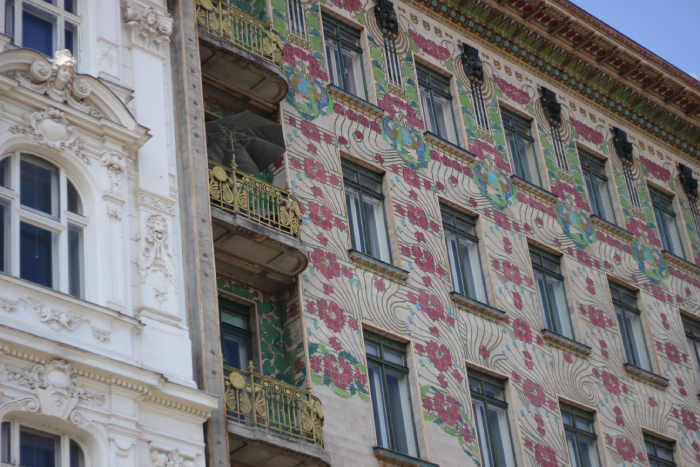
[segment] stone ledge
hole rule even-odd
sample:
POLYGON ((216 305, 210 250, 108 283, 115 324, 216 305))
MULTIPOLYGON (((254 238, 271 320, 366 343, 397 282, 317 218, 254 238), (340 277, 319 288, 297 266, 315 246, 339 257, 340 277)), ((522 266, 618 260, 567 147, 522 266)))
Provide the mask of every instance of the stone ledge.
POLYGON ((409 276, 409 272, 377 259, 363 253, 357 250, 351 249, 348 252, 350 260, 360 267, 388 279, 403 285, 405 284, 409 276))
POLYGON ((573 354, 581 358, 587 358, 591 352, 591 347, 556 333, 548 329, 542 329, 541 332, 545 341, 549 344, 560 349, 573 354))
POLYGON ((590 217, 591 222, 593 223, 595 227, 625 242, 630 243, 634 240, 634 235, 630 232, 594 214, 593 213, 590 217))
POLYGON ((693 275, 700 275, 700 267, 666 250, 662 250, 662 255, 665 261, 680 269, 684 270, 687 273, 693 275))
POLYGON ((335 98, 349 107, 364 114, 369 114, 377 118, 380 118, 384 116, 384 111, 380 108, 363 99, 362 99, 347 92, 332 84, 327 87, 328 92, 335 98))
POLYGON ((555 205, 560 201, 558 196, 521 178, 516 175, 512 175, 510 178, 512 183, 516 186, 538 199, 551 206, 555 205))
POLYGON ((451 300, 455 303, 457 307, 463 310, 474 314, 488 320, 499 323, 505 318, 506 314, 505 312, 496 308, 453 291, 450 294, 451 300))
POLYGON ((629 374, 631 378, 644 383, 661 390, 665 390, 665 388, 669 386, 668 379, 649 371, 628 363, 624 364, 625 371, 629 374))
POLYGON ((380 467, 438 467, 440 465, 417 458, 384 448, 375 445, 373 448, 374 455, 379 461, 380 467))
POLYGON ((425 140, 435 146, 436 146, 444 152, 454 157, 470 164, 476 162, 477 157, 468 151, 430 132, 426 131, 424 134, 425 140))

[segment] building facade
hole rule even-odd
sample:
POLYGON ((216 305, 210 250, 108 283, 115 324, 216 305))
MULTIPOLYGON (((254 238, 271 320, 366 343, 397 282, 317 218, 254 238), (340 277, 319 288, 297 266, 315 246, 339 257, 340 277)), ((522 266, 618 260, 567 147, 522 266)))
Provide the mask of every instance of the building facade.
POLYGON ((0 465, 84 467, 94 466, 205 466, 205 443, 202 426, 219 399, 198 389, 194 379, 186 307, 173 106, 172 68, 168 46, 173 24, 164 2, 56 0, 52 2, 7 0, 1 10, 0 69, 0 343, 0 465))
POLYGON ((565 0, 499 0, 429 1, 281 0, 242 2, 183 0, 173 8, 172 58, 175 70, 175 124, 182 156, 180 168, 187 292, 195 374, 201 389, 222 397, 205 428, 211 465, 462 465, 510 467, 699 465, 700 256, 697 194, 700 84, 565 0), (216 159, 225 124, 251 114, 279 125, 287 152, 269 164, 246 171, 232 137, 228 161, 216 159))

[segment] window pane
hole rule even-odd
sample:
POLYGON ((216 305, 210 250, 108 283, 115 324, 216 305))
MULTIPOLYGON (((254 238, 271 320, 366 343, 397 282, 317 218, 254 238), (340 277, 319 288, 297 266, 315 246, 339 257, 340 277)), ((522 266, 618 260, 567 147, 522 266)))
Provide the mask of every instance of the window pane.
POLYGON ((11 157, 6 157, 0 161, 0 186, 7 188, 11 188, 10 184, 11 180, 11 157))
POLYGON ((506 412, 505 408, 496 407, 488 404, 489 427, 490 429, 489 433, 493 450, 493 456, 496 467, 514 467, 513 454, 506 412))
POLYGON ((69 226, 68 235, 68 245, 69 289, 69 294, 83 299, 83 231, 81 227, 69 226))
POLYGON ((384 219, 383 203, 379 200, 365 196, 363 198, 364 212, 369 245, 371 255, 383 261, 390 262, 389 248, 387 238, 387 231, 384 219))
POLYGON ((439 135, 439 131, 436 124, 434 116, 434 103, 429 90, 421 85, 420 89, 421 99, 423 105, 424 117, 427 131, 439 135))
POLYGON ((615 217, 608 186, 606 181, 597 177, 593 177, 596 185, 599 198, 598 201, 600 212, 599 216, 608 221, 614 223, 615 221, 615 217))
POLYGON ((77 13, 75 10, 74 0, 64 0, 64 9, 66 12, 75 14, 77 13))
POLYGON ((67 180, 67 191, 68 211, 73 213, 83 215, 82 204, 78 192, 73 183, 69 180, 67 180))
POLYGON ((673 459, 672 452, 663 448, 657 446, 657 457, 661 458, 661 459, 669 461, 673 461, 673 459))
POLYGON ((11 423, 7 422, 2 422, 0 429, 0 436, 2 439, 2 443, 0 447, 0 462, 9 463, 11 462, 11 423))
POLYGON ((360 185, 364 188, 366 188, 377 194, 382 194, 382 190, 381 183, 370 178, 364 175, 360 175, 360 185))
POLYGON ((20 278, 48 287, 53 287, 53 282, 57 235, 33 225, 22 222, 20 225, 20 278))
POLYGON ((69 50, 73 54, 75 54, 75 50, 74 46, 76 42, 77 38, 77 30, 76 26, 70 23, 65 22, 64 43, 64 48, 69 50))
POLYGON ((580 462, 576 440, 576 436, 574 434, 567 431, 566 436, 567 447, 571 463, 571 467, 582 467, 580 462))
POLYGON ((401 353, 388 349, 385 346, 383 358, 387 361, 400 365, 405 366, 404 357, 401 353))
POLYGON ((623 312, 620 307, 614 306, 617 318, 619 329, 620 327, 621 338, 624 347, 626 359, 627 362, 634 363, 634 355, 630 346, 629 339, 627 336, 626 327, 626 322, 623 317, 623 312))
POLYGON ((58 174, 57 170, 53 169, 48 165, 38 165, 26 159, 22 159, 20 163, 20 201, 23 206, 28 207, 55 217, 58 217, 58 174))
POLYGON ((346 180, 357 183, 358 179, 357 180, 358 175, 353 171, 343 167, 343 178, 346 180))
POLYGON ((693 367, 699 387, 700 387, 700 362, 698 362, 698 343, 691 339, 687 338, 688 347, 689 347, 692 360, 693 367))
POLYGON ((450 101, 440 96, 435 95, 434 98, 437 122, 438 135, 456 145, 457 143, 454 127, 454 122, 452 116, 450 101))
POLYGON ((326 52, 329 65, 329 71, 331 83, 342 89, 345 89, 343 82, 341 71, 339 51, 337 41, 330 39, 326 39, 326 52))
POLYGON ((563 285, 562 281, 548 276, 546 279, 548 295, 551 303, 550 304, 552 311, 555 327, 554 331, 566 337, 573 339, 573 333, 564 295, 563 285))
POLYGON ((59 464, 60 451, 59 442, 59 438, 54 436, 24 429, 20 430, 20 465, 23 467, 57 467, 59 464))
POLYGON ((450 265, 450 270, 452 274, 452 281, 454 290, 458 293, 465 295, 466 293, 464 286, 463 272, 459 264, 459 251, 456 236, 450 232, 445 232, 445 237, 448 254, 448 257, 450 265))
POLYGON ((248 330, 248 326, 246 318, 238 314, 229 312, 222 309, 221 314, 221 322, 227 324, 246 330, 248 330))
POLYGON ((544 323, 546 328, 551 330, 555 330, 555 325, 551 318, 550 306, 547 299, 545 287, 545 279, 542 273, 535 271, 535 279, 536 279, 540 305, 544 323))
POLYGON ((517 138, 518 149, 521 161, 523 172, 522 178, 538 186, 540 185, 539 175, 537 171, 537 165, 535 159, 533 143, 522 138, 517 138))
POLYGON ((508 151, 510 155, 511 161, 511 166, 513 173, 519 177, 524 179, 523 171, 520 164, 520 157, 518 153, 518 147, 516 143, 516 139, 515 135, 511 132, 506 130, 506 137, 508 145, 508 151))
POLYGON ((70 440, 70 467, 84 467, 84 457, 83 452, 79 445, 74 441, 70 440))
POLYGON ((223 341, 224 364, 231 367, 244 371, 246 371, 248 366, 248 354, 247 356, 248 344, 247 339, 236 335, 232 333, 224 332, 223 341))
POLYGON ((368 253, 365 243, 360 205, 360 201, 358 192, 352 188, 346 187, 346 199, 349 221, 349 228, 351 236, 352 247, 355 249, 364 253, 368 253))
POLYGON ((500 467, 493 464, 492 454, 490 449, 489 436, 486 419, 485 407, 482 401, 473 398, 472 401, 477 432, 482 459, 483 467, 500 467))
POLYGON ((368 369, 373 410, 374 419, 378 446, 391 449, 389 441, 389 432, 384 401, 384 395, 381 377, 381 369, 375 364, 368 362, 368 369))
POLYGON ((11 233, 10 224, 10 207, 9 203, 0 201, 0 272, 9 273, 10 271, 10 231, 11 233))
POLYGON ((562 413, 562 420, 564 424, 569 426, 573 426, 573 418, 570 414, 564 413, 562 413))
POLYGON ((469 378, 469 387, 471 391, 476 392, 480 394, 482 393, 482 385, 481 381, 473 379, 474 378, 469 378))
POLYGON ((586 188, 588 192, 591 209, 593 214, 602 217, 598 208, 598 197, 591 179, 594 178, 588 171, 584 170, 583 172, 586 188))
POLYGON ((464 269, 464 277, 466 293, 469 297, 485 303, 486 298, 483 279, 481 273, 480 262, 477 244, 464 238, 460 238, 460 248, 462 256, 462 262, 464 269))
POLYGON ((343 63, 345 67, 345 71, 347 83, 347 91, 352 94, 362 99, 365 99, 365 95, 364 82, 362 72, 361 54, 347 49, 343 47, 343 63))
POLYGON ((365 350, 368 355, 372 355, 373 356, 378 357, 380 356, 379 351, 379 346, 375 344, 369 342, 365 342, 365 350))
POLYGON ((22 46, 25 48, 30 48, 38 51, 52 58, 54 50, 54 28, 57 18, 29 7, 25 5, 22 14, 22 46))
POLYGON ((582 467, 598 467, 598 456, 596 446, 594 440, 581 436, 579 440, 581 455, 581 461, 582 467))
POLYGON ((576 428, 585 431, 592 433, 593 431, 591 424, 589 421, 576 417, 575 424, 576 428))
POLYGON ((412 425, 412 418, 410 412, 410 408, 407 383, 407 375, 389 369, 385 369, 386 377, 388 402, 391 415, 391 422, 395 445, 394 449, 399 452, 413 456, 417 456, 417 453, 412 425))
POLYGON ((494 387, 494 386, 488 384, 484 384, 484 392, 486 396, 502 401, 504 401, 504 394, 502 389, 494 387))
POLYGON ((663 214, 665 215, 669 233, 670 248, 671 247, 670 251, 674 254, 682 258, 685 258, 684 252, 678 228, 676 218, 667 214, 663 214))
POLYGON ((625 313, 626 324, 630 337, 630 349, 634 355, 634 360, 630 362, 647 370, 651 370, 649 359, 648 359, 646 347, 640 315, 627 311, 625 313))

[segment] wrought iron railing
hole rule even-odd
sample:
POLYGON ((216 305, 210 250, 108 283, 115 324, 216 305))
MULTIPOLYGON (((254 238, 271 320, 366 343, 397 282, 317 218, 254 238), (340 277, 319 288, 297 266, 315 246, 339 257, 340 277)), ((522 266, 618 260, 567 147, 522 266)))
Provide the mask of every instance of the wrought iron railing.
POLYGON ((196 15, 199 28, 209 33, 234 44, 258 56, 277 64, 279 68, 283 66, 283 55, 284 43, 279 35, 270 24, 244 12, 224 1, 212 0, 196 0, 196 15))
POLYGON ((271 432, 303 440, 323 447, 323 410, 319 399, 306 390, 257 374, 251 360, 247 373, 224 365, 225 377, 225 400, 228 419, 244 424, 266 428, 271 432))
POLYGON ((211 204, 229 212, 246 217, 284 233, 292 235, 296 238, 300 238, 301 212, 298 200, 287 191, 265 182, 243 172, 209 161, 209 191, 211 204))

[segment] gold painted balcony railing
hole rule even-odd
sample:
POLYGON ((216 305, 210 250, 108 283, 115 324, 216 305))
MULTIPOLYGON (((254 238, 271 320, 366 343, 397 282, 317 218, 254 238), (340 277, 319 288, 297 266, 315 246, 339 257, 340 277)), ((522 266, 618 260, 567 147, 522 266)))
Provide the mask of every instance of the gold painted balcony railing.
POLYGON ((283 54, 284 44, 281 38, 271 25, 240 10, 224 1, 208 0, 196 0, 196 15, 199 28, 211 34, 234 44, 281 67, 283 66, 283 54))
POLYGON ((209 191, 211 205, 232 213, 243 216, 279 231, 293 236, 298 239, 300 235, 301 213, 298 200, 287 191, 265 182, 243 172, 220 165, 209 161, 209 191))
POLYGON ((225 400, 228 418, 236 422, 265 428, 271 432, 306 441, 323 447, 323 412, 320 400, 308 391, 255 373, 253 364, 251 361, 247 373, 224 365, 225 375, 225 400))

